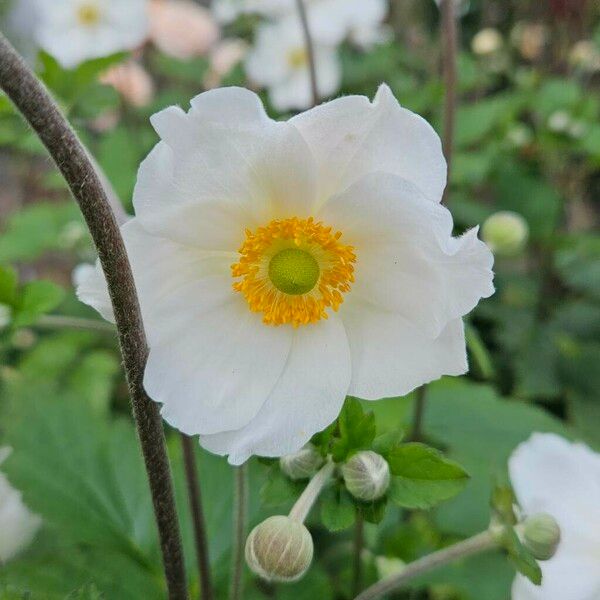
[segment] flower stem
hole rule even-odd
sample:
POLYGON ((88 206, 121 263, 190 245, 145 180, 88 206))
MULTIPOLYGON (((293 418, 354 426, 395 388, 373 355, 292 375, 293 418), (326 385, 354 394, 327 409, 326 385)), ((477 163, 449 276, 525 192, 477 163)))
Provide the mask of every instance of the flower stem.
POLYGON ((306 518, 321 491, 333 474, 335 467, 334 463, 329 459, 325 464, 312 478, 290 511, 289 517, 302 523, 306 518))
POLYGON ((312 99, 313 106, 316 106, 320 101, 318 89, 315 54, 313 41, 308 21, 306 8, 304 0, 296 0, 297 9, 301 23, 303 32, 306 52, 308 60, 312 99))
POLYGON ((34 326, 43 329, 80 329, 115 334, 116 330, 113 324, 95 319, 91 319, 76 317, 61 315, 42 315, 36 322, 34 326))
POLYGON ((356 516, 353 547, 353 573, 352 596, 358 594, 362 584, 362 554, 364 542, 364 520, 361 514, 357 512, 356 516))
POLYGON ((444 114, 443 149, 447 164, 447 183, 441 203, 446 203, 448 199, 452 164, 457 96, 456 92, 457 78, 457 21, 455 11, 455 0, 441 0, 441 35, 443 42, 442 60, 445 89, 444 114))
POLYGON ((409 438, 410 441, 421 441, 423 438, 423 425, 425 409, 427 386, 426 384, 417 389, 415 398, 412 429, 409 438))
POLYGON ((400 589, 407 583, 418 576, 457 560, 488 551, 498 547, 498 543, 492 534, 487 530, 479 534, 417 560, 407 565, 399 574, 391 576, 380 581, 371 586, 358 595, 354 600, 376 600, 400 589))
POLYGON ((243 596, 243 569, 244 549, 247 527, 248 482, 247 481, 247 463, 236 468, 235 472, 234 503, 234 528, 233 551, 231 570, 231 578, 229 596, 229 600, 241 600, 243 596))
POLYGON ((200 486, 198 479, 193 439, 182 433, 180 435, 183 453, 184 465, 190 509, 192 517, 196 550, 197 563, 200 580, 201 600, 213 600, 214 596, 212 584, 206 528, 200 486))
POLYGON ((169 596, 173 600, 187 599, 187 590, 183 554, 169 462, 158 405, 146 395, 143 385, 143 376, 148 351, 133 277, 122 237, 102 184, 86 151, 45 88, 2 34, 0 34, 0 86, 40 138, 61 172, 78 204, 94 240, 106 279, 114 310, 122 356, 129 388, 133 413, 148 476, 160 541, 169 596))

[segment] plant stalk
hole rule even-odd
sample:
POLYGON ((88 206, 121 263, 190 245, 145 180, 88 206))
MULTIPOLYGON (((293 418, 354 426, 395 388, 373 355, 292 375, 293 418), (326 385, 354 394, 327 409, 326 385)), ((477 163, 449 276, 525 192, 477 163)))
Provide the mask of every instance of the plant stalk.
POLYGON ((461 559, 488 551, 498 547, 498 543, 490 531, 486 531, 417 560, 407 565, 400 573, 381 580, 368 588, 358 595, 354 600, 378 600, 386 595, 401 589, 409 582, 421 575, 440 567, 461 559))
POLYGON ((121 352, 131 399, 133 413, 148 476, 158 530, 169 597, 173 600, 187 599, 187 590, 183 555, 170 468, 158 405, 147 396, 143 386, 143 377, 148 350, 135 286, 123 239, 101 181, 85 149, 45 88, 2 34, 0 34, 0 86, 40 138, 64 177, 83 214, 95 244, 106 279, 115 315, 121 352))
POLYGON ((182 446, 185 472, 189 503, 193 525, 197 564, 200 581, 201 596, 202 600, 214 600, 214 594, 212 584, 206 526, 202 501, 200 484, 198 478, 193 439, 181 432, 180 437, 182 446))
POLYGON ((334 463, 329 459, 322 468, 314 475, 290 511, 289 517, 299 522, 303 523, 323 488, 327 483, 333 474, 335 467, 334 463))
POLYGON ((300 19, 304 37, 305 47, 309 68, 310 79, 312 99, 312 105, 315 106, 319 103, 320 99, 319 95, 316 68, 316 60, 313 41, 308 20, 306 6, 303 0, 296 0, 298 14, 300 19))
POLYGON ((229 594, 229 600, 241 600, 243 596, 243 575, 244 551, 247 528, 248 488, 248 482, 247 463, 236 468, 235 472, 234 489, 234 528, 233 551, 231 569, 231 582, 229 594))

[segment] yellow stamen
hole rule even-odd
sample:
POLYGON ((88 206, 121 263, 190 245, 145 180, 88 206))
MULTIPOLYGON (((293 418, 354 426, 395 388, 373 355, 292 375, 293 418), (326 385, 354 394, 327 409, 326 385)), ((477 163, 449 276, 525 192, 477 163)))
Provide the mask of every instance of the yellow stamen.
POLYGON ((288 63, 292 68, 297 69, 304 67, 308 65, 308 56, 307 52, 305 48, 295 48, 297 49, 290 50, 287 54, 287 59, 288 63))
POLYGON ((343 300, 343 293, 349 291, 354 278, 354 265, 356 258, 353 247, 340 243, 341 233, 337 232, 312 218, 303 219, 295 218, 271 221, 267 226, 258 228, 255 232, 246 230, 246 239, 239 250, 240 260, 232 266, 232 276, 238 280, 233 283, 233 289, 242 293, 252 311, 262 312, 264 323, 274 325, 291 324, 295 327, 316 322, 322 318, 327 318, 327 307, 337 311, 343 300))
POLYGON ((77 16, 78 20, 82 25, 87 26, 91 26, 95 25, 100 21, 101 15, 100 11, 98 7, 95 3, 90 2, 83 4, 78 8, 77 12, 77 16))

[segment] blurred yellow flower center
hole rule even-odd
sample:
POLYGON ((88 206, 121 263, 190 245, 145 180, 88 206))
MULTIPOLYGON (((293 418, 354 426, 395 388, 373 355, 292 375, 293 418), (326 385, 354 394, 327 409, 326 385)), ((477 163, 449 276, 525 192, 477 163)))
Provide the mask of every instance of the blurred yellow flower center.
POLYGON ((101 15, 100 11, 98 7, 95 3, 87 3, 80 6, 77 11, 77 16, 79 23, 85 26, 91 26, 95 25, 100 21, 101 15))
POLYGON ((305 48, 297 48, 288 52, 287 57, 288 64, 293 68, 296 69, 304 67, 308 65, 308 56, 307 52, 305 48))
POLYGON ((232 266, 232 275, 236 280, 233 284, 233 289, 243 294, 251 310, 262 313, 265 324, 280 325, 288 323, 296 327, 327 318, 326 308, 336 311, 343 302, 343 293, 349 291, 354 278, 354 264, 356 260, 353 247, 340 243, 342 234, 311 218, 301 219, 295 218, 275 220, 253 232, 246 229, 246 239, 239 250, 240 260, 232 266))

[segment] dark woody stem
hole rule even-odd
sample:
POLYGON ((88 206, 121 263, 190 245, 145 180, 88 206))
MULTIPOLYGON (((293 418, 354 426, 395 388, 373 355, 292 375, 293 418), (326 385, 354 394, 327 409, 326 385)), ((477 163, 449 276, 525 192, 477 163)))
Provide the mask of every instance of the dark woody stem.
POLYGON ((296 2, 298 13, 301 23, 304 36, 305 47, 309 65, 312 100, 312 105, 316 106, 320 101, 318 89, 316 67, 316 63, 313 40, 308 21, 306 8, 304 0, 296 0, 296 2))
POLYGON ((157 404, 150 400, 143 387, 143 377, 148 351, 136 290, 124 243, 101 181, 85 149, 45 88, 0 32, 0 86, 40 138, 62 174, 78 204, 93 238, 107 282, 115 316, 119 342, 129 389, 133 414, 148 476, 160 541, 169 596, 173 600, 187 599, 185 569, 171 475, 160 414, 157 404))

